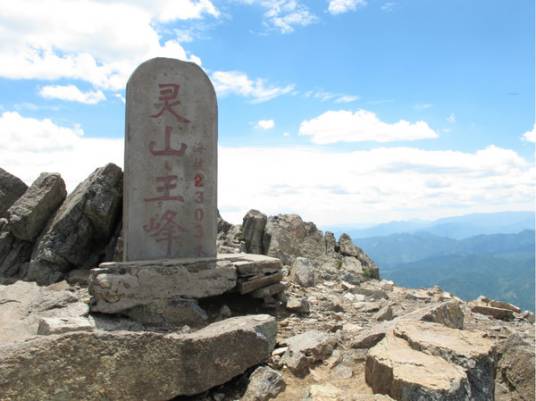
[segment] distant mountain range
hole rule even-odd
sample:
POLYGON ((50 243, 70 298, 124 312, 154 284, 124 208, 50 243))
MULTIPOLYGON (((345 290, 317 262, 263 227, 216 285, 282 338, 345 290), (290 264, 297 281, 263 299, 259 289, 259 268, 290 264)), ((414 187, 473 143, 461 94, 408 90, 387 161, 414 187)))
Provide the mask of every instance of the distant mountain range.
POLYGON ((472 214, 460 216, 444 218, 432 221, 416 220, 391 222, 365 228, 351 225, 326 227, 327 230, 332 231, 336 234, 345 232, 355 239, 383 236, 400 233, 410 233, 425 232, 442 237, 457 239, 461 239, 484 234, 509 233, 517 233, 524 230, 535 230, 535 212, 525 211, 520 212, 507 212, 472 214))

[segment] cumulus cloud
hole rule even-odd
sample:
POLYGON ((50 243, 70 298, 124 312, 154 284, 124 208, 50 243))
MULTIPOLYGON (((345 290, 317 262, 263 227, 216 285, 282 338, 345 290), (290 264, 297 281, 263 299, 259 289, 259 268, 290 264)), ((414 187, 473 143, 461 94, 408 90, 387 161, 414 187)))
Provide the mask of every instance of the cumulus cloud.
POLYGON ((39 92, 40 96, 47 99, 56 99, 77 102, 87 104, 96 104, 106 99, 104 93, 100 90, 83 92, 76 86, 71 84, 69 85, 50 85, 42 87, 39 92))
POLYGON ((238 71, 216 71, 210 77, 219 96, 224 96, 229 94, 233 94, 251 98, 254 103, 258 103, 267 101, 282 95, 290 93, 294 90, 294 85, 289 85, 282 87, 273 86, 266 83, 264 79, 258 79, 252 80, 245 73, 238 71))
POLYGON ((364 0, 330 0, 328 6, 328 12, 334 15, 341 14, 352 11, 355 11, 359 7, 363 7, 368 3, 364 0))
POLYGON ((328 144, 340 142, 350 142, 373 141, 377 142, 410 141, 425 139, 433 139, 438 137, 437 133, 424 121, 418 121, 414 123, 403 120, 393 123, 388 123, 380 120, 375 113, 361 109, 354 112, 345 110, 335 111, 328 111, 312 119, 303 121, 300 125, 299 131, 300 135, 309 136, 314 144, 328 144))
POLYGON ((290 33, 294 31, 296 27, 302 26, 307 26, 316 22, 319 19, 310 11, 308 7, 298 0, 242 0, 242 3, 252 5, 259 5, 265 10, 264 15, 264 24, 269 27, 277 30, 283 33, 290 33))
POLYGON ((535 123, 532 129, 532 130, 526 132, 522 135, 522 139, 529 142, 536 143, 536 125, 535 123))
POLYGON ((168 22, 173 20, 201 18, 206 15, 216 17, 220 13, 209 0, 162 0, 156 1, 140 0, 129 2, 114 0, 107 1, 91 0, 27 0, 23 2, 2 2, 0 17, 0 27, 3 39, 0 44, 0 77, 20 79, 32 79, 53 80, 62 78, 83 80, 100 89, 122 89, 135 66, 145 59, 158 56, 171 57, 200 63, 200 59, 194 55, 187 53, 177 40, 171 40, 161 43, 161 38, 154 26, 155 22, 168 22))
POLYGON ((272 129, 275 127, 275 123, 274 120, 270 119, 265 119, 267 120, 259 120, 256 125, 256 127, 261 129, 266 130, 272 129))

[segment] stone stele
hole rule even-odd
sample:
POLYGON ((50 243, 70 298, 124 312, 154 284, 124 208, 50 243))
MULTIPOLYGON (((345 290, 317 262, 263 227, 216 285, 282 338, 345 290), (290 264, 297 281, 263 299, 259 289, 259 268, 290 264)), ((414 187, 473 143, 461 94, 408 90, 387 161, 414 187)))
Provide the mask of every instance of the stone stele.
POLYGON ((196 257, 212 257, 216 256, 217 206, 217 105, 214 89, 207 76, 196 64, 165 58, 154 58, 143 63, 134 71, 127 84, 126 97, 124 208, 124 260, 131 261, 196 257))

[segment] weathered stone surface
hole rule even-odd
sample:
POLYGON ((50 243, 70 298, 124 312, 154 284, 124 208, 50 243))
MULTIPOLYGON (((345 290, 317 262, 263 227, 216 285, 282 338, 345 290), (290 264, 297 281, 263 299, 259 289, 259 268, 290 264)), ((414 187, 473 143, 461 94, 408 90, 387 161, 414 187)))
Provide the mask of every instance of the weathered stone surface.
POLYGON ((124 231, 125 260, 129 261, 216 256, 217 214, 217 109, 215 92, 207 76, 197 64, 166 58, 154 58, 141 64, 130 77, 126 89, 125 176, 124 231), (160 226, 165 226, 168 230, 161 230, 160 226))
POLYGON ((356 258, 360 263, 362 267, 363 273, 365 277, 379 279, 380 277, 379 273, 379 269, 369 256, 360 248, 353 244, 351 237, 348 234, 344 233, 340 236, 338 243, 338 248, 340 253, 344 256, 348 256, 356 258))
POLYGON ((325 249, 325 254, 328 256, 334 256, 336 255, 336 251, 337 243, 335 236, 332 232, 328 231, 326 231, 324 235, 325 249))
POLYGON ((394 316, 393 317, 393 312, 391 306, 387 305, 383 307, 373 316, 375 320, 381 321, 385 321, 392 320, 394 316))
POLYGON ((59 174, 55 173, 42 173, 32 184, 20 198, 8 209, 7 214, 9 222, 8 225, 10 232, 19 239, 27 241, 32 241, 38 236, 45 226, 47 222, 63 201, 66 195, 65 183, 59 174))
POLYGON ((464 330, 453 329, 439 324, 423 322, 400 322, 394 329, 394 335, 404 339, 414 349, 430 355, 438 356, 464 369, 467 375, 470 387, 470 400, 475 401, 488 401, 493 399, 495 390, 496 351, 494 341, 484 337, 484 333, 464 330))
POLYGON ((306 375, 311 367, 316 363, 324 360, 330 356, 334 348, 336 341, 334 337, 328 333, 312 330, 299 335, 297 335, 286 340, 288 348, 283 356, 282 361, 290 370, 294 374, 300 377, 306 375))
POLYGON ((367 349, 372 347, 379 343, 386 335, 388 331, 392 330, 393 326, 393 322, 383 322, 376 325, 371 328, 359 333, 351 342, 351 347, 361 349, 367 349))
POLYGON ((433 305, 418 309, 408 314, 401 316, 400 319, 416 320, 439 323, 451 328, 464 329, 464 313, 458 301, 447 301, 436 305, 433 305))
POLYGON ((251 374, 246 392, 241 399, 241 401, 267 401, 275 397, 284 390, 286 385, 281 373, 267 366, 263 366, 258 368, 251 374))
POLYGON ((293 297, 289 297, 289 298, 286 303, 286 309, 292 312, 303 313, 309 313, 310 311, 310 304, 306 297, 301 298, 293 297))
POLYGON ((88 261, 88 257, 97 250, 103 248, 108 242, 112 234, 119 216, 122 194, 122 173, 120 168, 113 164, 108 164, 94 172, 84 181, 68 196, 38 239, 30 263, 27 279, 43 284, 49 283, 60 280, 70 270, 76 267, 85 266, 89 263, 98 263, 99 261, 88 261))
POLYGON ((471 312, 478 313, 490 316, 496 319, 503 320, 514 320, 514 315, 512 310, 495 307, 482 304, 476 304, 471 306, 471 312))
POLYGON ((300 216, 293 214, 281 214, 276 216, 270 216, 267 221, 263 241, 263 248, 266 254, 280 259, 284 265, 291 265, 295 258, 299 256, 310 258, 321 257, 325 252, 324 238, 322 234, 313 223, 303 221, 300 216))
POLYGON ((389 335, 369 351, 366 361, 365 374, 365 379, 375 393, 387 394, 398 401, 413 401, 417 400, 438 401, 470 401, 470 395, 469 383, 463 368, 448 362, 440 357, 431 355, 412 349, 406 341, 393 335, 389 335))
POLYGON ((522 312, 520 308, 512 304, 502 301, 494 300, 490 300, 488 304, 493 307, 510 310, 513 312, 518 313, 522 312))
POLYGON ((42 335, 60 334, 69 332, 82 331, 93 331, 95 328, 94 324, 87 318, 78 316, 79 317, 62 317, 44 318, 40 319, 38 327, 37 334, 42 335))
POLYGON ((264 231, 267 220, 267 216, 259 211, 252 209, 243 217, 242 231, 245 242, 247 252, 249 253, 262 254, 264 250, 262 240, 263 242, 264 231))
POLYGON ((345 256, 351 256, 357 258, 358 258, 360 253, 358 249, 353 243, 351 238, 348 234, 344 233, 340 236, 338 243, 340 253, 345 256))
POLYGON ((25 241, 19 240, 12 235, 9 231, 0 231, 0 284, 2 283, 7 284, 17 280, 19 278, 24 275, 26 269, 32 253, 32 243, 25 241))
POLYGON ((117 313, 138 306, 145 305, 176 297, 180 297, 198 299, 222 294, 236 287, 237 280, 236 269, 230 259, 222 258, 183 259, 137 262, 115 262, 103 263, 100 268, 91 270, 89 293, 93 296, 92 311, 106 313, 117 313))
POLYGON ((277 272, 271 274, 261 275, 244 279, 240 278, 238 284, 237 289, 240 294, 246 294, 254 291, 257 289, 268 286, 272 284, 280 282, 283 278, 283 272, 277 272))
POLYGON ((141 323, 145 324, 163 326, 180 326, 187 325, 191 327, 197 327, 206 324, 208 317, 207 313, 201 308, 196 300, 186 299, 178 297, 156 301, 146 304, 136 306, 125 311, 123 313, 132 319, 141 323))
POLYGON ((19 197, 23 195, 27 188, 26 184, 18 178, 0 167, 0 218, 5 216, 6 212, 9 208, 19 197))
POLYGON ((302 257, 297 257, 294 261, 291 271, 290 275, 290 279, 295 283, 303 287, 311 287, 315 285, 315 269, 313 264, 310 259, 302 257))
POLYGON ((235 256, 242 258, 242 260, 237 260, 233 262, 237 270, 238 277, 256 276, 262 274, 272 274, 281 271, 282 267, 281 261, 279 259, 270 257, 263 255, 248 254, 248 255, 240 254, 235 256))
POLYGON ((77 332, 60 335, 42 336, 24 342, 0 347, 0 395, 11 401, 50 401, 69 400, 92 401, 112 400, 133 401, 165 401, 180 395, 193 395, 224 383, 249 368, 266 360, 270 355, 275 343, 276 323, 273 317, 266 315, 250 315, 221 321, 191 334, 144 332, 77 332))

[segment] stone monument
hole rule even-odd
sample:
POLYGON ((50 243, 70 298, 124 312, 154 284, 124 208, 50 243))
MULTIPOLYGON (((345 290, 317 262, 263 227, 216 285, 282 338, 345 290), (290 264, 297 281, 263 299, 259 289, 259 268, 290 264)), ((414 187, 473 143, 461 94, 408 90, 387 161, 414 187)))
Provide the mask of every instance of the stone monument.
POLYGON ((124 261, 103 263, 90 274, 89 289, 92 299, 91 312, 126 315, 143 323, 153 324, 201 326, 209 322, 208 314, 198 305, 198 300, 228 293, 236 293, 269 300, 284 290, 280 260, 262 255, 238 254, 217 255, 217 107, 214 89, 205 73, 195 64, 167 58, 156 58, 145 62, 136 69, 128 81, 126 96, 125 163, 123 210, 124 261))
POLYGON ((194 257, 216 257, 217 205, 217 109, 215 92, 209 78, 196 64, 167 58, 156 58, 145 62, 136 69, 128 81, 126 91, 124 210, 124 261, 130 261, 194 257))

